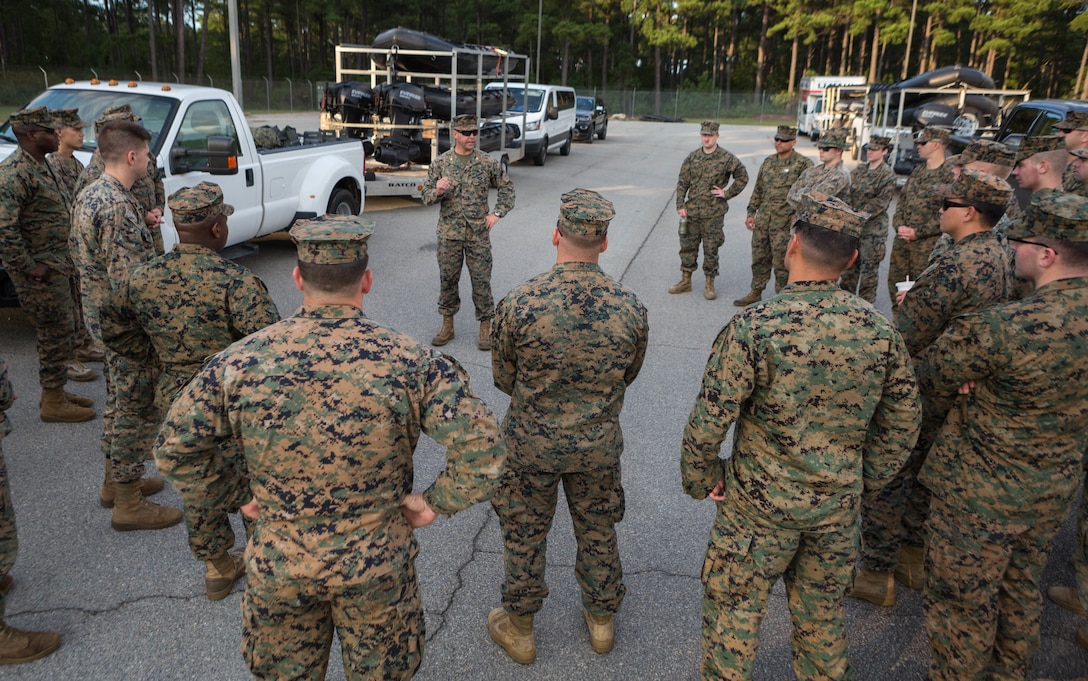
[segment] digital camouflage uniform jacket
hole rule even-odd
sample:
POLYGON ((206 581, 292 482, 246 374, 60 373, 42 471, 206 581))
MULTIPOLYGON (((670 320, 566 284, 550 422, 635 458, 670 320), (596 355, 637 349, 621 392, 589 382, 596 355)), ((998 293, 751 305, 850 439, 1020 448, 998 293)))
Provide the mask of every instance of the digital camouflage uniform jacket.
POLYGON ((776 225, 785 224, 793 214, 793 209, 787 204, 786 199, 789 190, 800 176, 814 164, 811 160, 791 149, 791 154, 782 160, 775 153, 764 160, 759 170, 754 188, 747 207, 747 216, 755 218, 759 227, 766 223, 776 225))
POLYGON ((133 268, 124 284, 116 287, 109 306, 125 322, 135 325, 147 334, 163 371, 158 383, 157 406, 165 412, 179 390, 189 382, 208 358, 240 339, 278 321, 280 317, 263 281, 246 268, 222 257, 207 247, 179 242, 170 253, 133 268))
POLYGON ((494 385, 512 398, 503 423, 510 458, 521 467, 554 472, 574 472, 618 466, 624 445, 619 420, 626 389, 640 372, 647 348, 647 312, 634 293, 604 273, 596 263, 559 263, 550 270, 513 289, 498 305, 492 328, 494 385))
POLYGON ((241 438, 252 491, 261 510, 246 555, 251 583, 256 579, 290 589, 291 584, 307 585, 307 591, 363 586, 407 574, 418 547, 399 506, 413 487, 413 454, 421 431, 447 449, 447 465, 423 496, 436 513, 451 514, 489 498, 502 473, 506 450, 493 412, 471 391, 467 374, 456 361, 370 320, 356 306, 301 307, 295 315, 239 341, 211 359, 173 403, 154 452, 158 468, 182 494, 187 509, 206 506, 205 481, 219 472, 208 468, 224 439, 241 438))
POLYGON ((746 186, 749 180, 746 168, 734 155, 718 146, 712 154, 705 154, 701 147, 690 153, 682 164, 676 188, 676 209, 686 209, 689 217, 707 219, 724 217, 728 210, 728 201, 740 194, 746 186), (725 198, 719 198, 712 195, 711 190, 714 185, 725 190, 725 198))
POLYGON ((48 156, 48 161, 67 192, 70 201, 74 202, 77 195, 76 190, 79 183, 79 179, 84 169, 83 165, 76 157, 64 157, 57 154, 52 154, 48 156))
POLYGON ((929 265, 918 278, 899 307, 895 321, 910 354, 914 357, 938 338, 953 317, 960 314, 979 311, 1009 300, 1011 264, 1005 251, 992 231, 988 230, 967 236, 930 261, 929 265))
MULTIPOLYGON (((137 179, 129 190, 137 203, 142 208, 141 221, 147 213, 156 208, 164 211, 166 201, 164 185, 160 175, 155 161, 149 160, 147 168, 147 174, 137 179)), ((80 178, 72 198, 74 202, 83 190, 95 182, 104 172, 105 165, 97 148, 80 178)), ((154 242, 156 254, 160 255, 164 254, 164 245, 160 229, 150 230, 154 242)))
POLYGON ((867 213, 871 216, 862 227, 862 234, 879 234, 886 237, 888 229, 888 216, 887 211, 894 196, 895 186, 895 175, 888 163, 880 163, 875 170, 867 163, 860 163, 851 173, 851 181, 849 195, 841 198, 855 210, 867 213))
POLYGON ((963 510, 1000 531, 1023 533, 1042 520, 1064 515, 1075 495, 1083 472, 1082 463, 1088 440, 1088 329, 1088 277, 1062 279, 1045 285, 1026 298, 955 318, 944 334, 917 357, 918 377, 922 390, 957 400, 938 435, 918 479, 933 493, 953 508, 963 510), (976 383, 969 395, 959 396, 956 390, 968 380, 976 383))
POLYGON ((70 251, 79 273, 84 315, 88 329, 95 339, 102 339, 101 310, 108 303, 114 287, 127 280, 130 268, 156 257, 151 233, 144 221, 141 208, 128 190, 115 177, 104 173, 99 179, 80 194, 72 217, 70 241, 70 251))
POLYGON ((930 169, 924 165, 919 166, 914 169, 900 193, 891 228, 896 231, 902 224, 916 230, 916 240, 940 235, 939 213, 944 198, 943 185, 951 184, 954 180, 951 167, 946 163, 935 169, 930 169))
POLYGON ((838 530, 856 524, 863 491, 872 491, 889 482, 908 457, 918 435, 920 412, 913 370, 903 342, 888 320, 863 300, 838 288, 837 282, 808 281, 789 284, 780 296, 749 306, 735 316, 718 335, 706 367, 701 388, 683 435, 681 470, 684 491, 695 499, 705 498, 720 478, 725 477, 724 502, 749 517, 767 519, 785 529, 821 532, 838 530), (718 458, 721 444, 734 421, 736 425, 731 459, 718 458))
POLYGON ((0 442, 4 437, 12 432, 12 428, 6 412, 12 405, 15 398, 14 391, 8 377, 8 372, 6 362, 3 358, 0 358, 0 442))
POLYGON ((71 224, 71 204, 60 180, 47 162, 39 163, 20 146, 0 164, 0 260, 9 271, 27 275, 39 263, 44 263, 57 272, 66 276, 73 272, 68 250, 68 241, 71 224))
POLYGON ((437 233, 439 238, 472 241, 488 237, 485 218, 489 213, 489 190, 493 187, 497 189, 497 198, 494 211, 505 214, 513 209, 515 201, 514 185, 497 160, 480 151, 474 151, 470 160, 461 159, 463 165, 459 163, 454 150, 450 149, 437 157, 429 167, 428 176, 422 191, 422 202, 427 205, 441 202, 437 233), (444 194, 439 196, 435 188, 438 180, 444 176, 450 178, 451 184, 444 194))
POLYGON ((851 177, 841 160, 832 165, 818 164, 806 170, 790 189, 786 199, 794 212, 800 204, 802 197, 814 191, 818 191, 841 199, 848 202, 850 195, 851 177))

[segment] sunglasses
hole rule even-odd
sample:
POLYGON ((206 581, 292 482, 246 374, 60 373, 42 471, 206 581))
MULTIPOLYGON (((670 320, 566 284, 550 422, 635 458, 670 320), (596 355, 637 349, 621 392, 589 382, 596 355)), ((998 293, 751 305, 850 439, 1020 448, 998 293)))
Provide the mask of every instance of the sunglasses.
POLYGON ((971 204, 958 202, 954 201, 950 199, 944 199, 942 203, 942 209, 947 210, 953 208, 965 208, 972 207, 971 204))
POLYGON ((475 129, 470 130, 456 130, 459 134, 467 136, 477 136, 479 130, 475 129))
POLYGON ((794 141, 791 139, 782 138, 778 137, 774 137, 774 141, 777 142, 785 142, 794 141))
POLYGON ((817 147, 819 151, 829 151, 835 149, 836 149, 836 147, 828 146, 819 146, 817 147))

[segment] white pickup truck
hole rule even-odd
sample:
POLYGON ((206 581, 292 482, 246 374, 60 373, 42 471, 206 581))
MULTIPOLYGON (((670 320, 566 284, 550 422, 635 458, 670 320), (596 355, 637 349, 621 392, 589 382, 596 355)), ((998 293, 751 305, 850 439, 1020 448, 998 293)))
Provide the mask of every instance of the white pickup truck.
MULTIPOLYGON (((36 97, 27 106, 43 105, 50 109, 77 108, 82 119, 92 123, 108 107, 128 103, 151 133, 150 152, 157 157, 167 196, 182 187, 195 185, 207 179, 223 187, 226 201, 236 208, 230 219, 230 245, 288 228, 296 220, 327 213, 360 214, 364 203, 364 151, 360 139, 328 139, 319 133, 303 134, 298 145, 259 149, 238 102, 230 92, 215 88, 173 84, 102 81, 84 81, 54 85, 36 97)), ((16 141, 7 122, 0 129, 0 160, 15 150, 16 141)), ((96 146, 93 125, 87 129, 84 146, 76 155, 86 164, 96 146)), ((178 239, 167 209, 163 227, 164 242, 169 250, 178 239)))

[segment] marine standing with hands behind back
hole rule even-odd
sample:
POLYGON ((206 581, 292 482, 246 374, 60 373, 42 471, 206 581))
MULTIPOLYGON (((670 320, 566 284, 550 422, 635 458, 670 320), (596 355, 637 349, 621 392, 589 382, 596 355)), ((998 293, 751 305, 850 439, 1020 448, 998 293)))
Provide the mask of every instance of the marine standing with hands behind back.
POLYGON ((718 145, 719 122, 705 120, 700 127, 701 147, 688 155, 681 167, 676 190, 676 208, 681 221, 680 240, 681 280, 669 289, 670 295, 691 291, 691 276, 697 267, 700 242, 703 249, 703 270, 706 277, 704 297, 709 300, 716 299, 714 280, 719 271, 718 251, 724 241, 723 224, 729 201, 743 191, 749 180, 746 168, 735 156, 718 145))
POLYGON ((454 317, 460 307, 459 282, 463 263, 468 266, 476 317, 480 323, 478 346, 479 350, 490 350, 490 329, 494 308, 491 286, 492 257, 490 230, 514 207, 515 195, 513 184, 497 160, 475 149, 478 136, 477 118, 472 115, 457 116, 452 126, 453 147, 437 157, 430 166, 422 194, 423 204, 441 203, 437 232, 437 255, 440 279, 439 311, 443 318, 442 327, 430 342, 435 346, 443 346, 455 338, 454 317), (497 188, 497 198, 494 210, 489 210, 489 188, 497 188))

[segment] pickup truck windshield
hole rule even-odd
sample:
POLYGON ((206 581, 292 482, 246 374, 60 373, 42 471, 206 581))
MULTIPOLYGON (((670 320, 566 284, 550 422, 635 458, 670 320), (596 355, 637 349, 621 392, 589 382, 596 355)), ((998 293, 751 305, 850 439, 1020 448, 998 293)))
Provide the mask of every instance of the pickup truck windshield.
MULTIPOLYGON (((94 90, 56 89, 46 91, 27 104, 26 108, 42 105, 51 110, 63 108, 77 108, 82 119, 93 124, 85 130, 83 149, 92 152, 97 148, 93 123, 108 107, 127 103, 141 119, 140 123, 151 133, 150 151, 157 156, 162 144, 163 132, 169 128, 179 103, 176 99, 136 94, 128 91, 118 90, 99 91, 94 90)), ((14 144, 15 138, 8 124, 4 123, 0 130, 0 137, 14 144)))
POLYGON ((580 114, 587 114, 592 113, 595 109, 595 99, 592 97, 577 97, 576 102, 576 111, 580 114))

